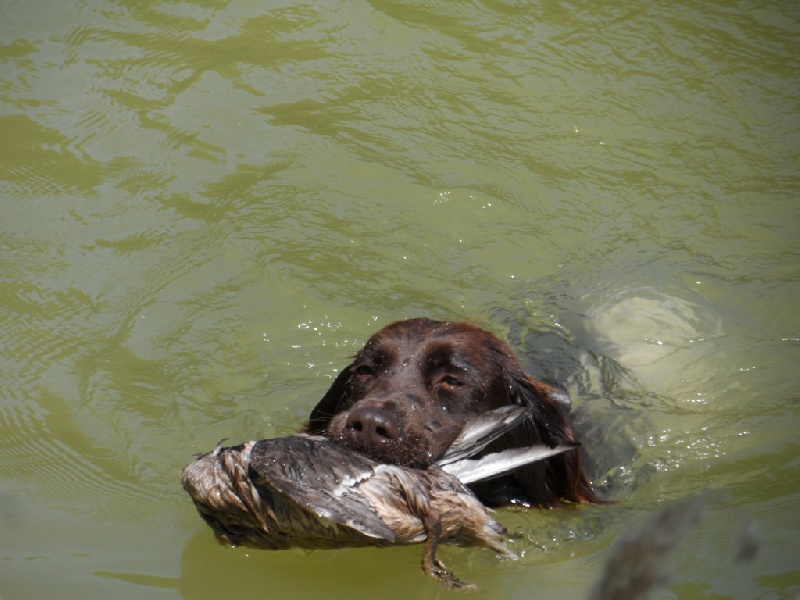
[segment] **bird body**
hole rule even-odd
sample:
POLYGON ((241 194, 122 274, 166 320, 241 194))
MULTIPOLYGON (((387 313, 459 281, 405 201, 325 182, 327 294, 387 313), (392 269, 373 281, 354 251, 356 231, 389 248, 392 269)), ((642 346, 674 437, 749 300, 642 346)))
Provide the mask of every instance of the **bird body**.
POLYGON ((436 555, 439 543, 485 547, 507 557, 513 557, 504 540, 505 529, 464 483, 497 477, 522 464, 575 448, 570 446, 552 448, 540 447, 490 454, 477 460, 470 458, 527 416, 525 408, 506 407, 485 414, 469 423, 441 459, 425 470, 377 462, 320 436, 298 434, 282 438, 251 441, 232 447, 220 447, 199 457, 183 469, 182 482, 204 520, 210 525, 220 543, 268 549, 305 548, 311 549, 425 543, 422 568, 448 588, 470 588, 447 570, 436 555))

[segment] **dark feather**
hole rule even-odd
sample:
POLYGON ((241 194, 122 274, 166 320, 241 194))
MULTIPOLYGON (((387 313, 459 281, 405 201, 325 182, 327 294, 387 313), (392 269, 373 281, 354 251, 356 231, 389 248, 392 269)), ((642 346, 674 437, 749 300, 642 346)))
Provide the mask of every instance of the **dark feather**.
POLYGON ((375 507, 359 490, 358 484, 375 476, 375 463, 321 437, 297 435, 285 438, 262 440, 256 443, 251 451, 249 467, 254 485, 261 487, 272 487, 305 509, 320 517, 354 529, 367 536, 395 542, 395 534, 381 519, 375 507))

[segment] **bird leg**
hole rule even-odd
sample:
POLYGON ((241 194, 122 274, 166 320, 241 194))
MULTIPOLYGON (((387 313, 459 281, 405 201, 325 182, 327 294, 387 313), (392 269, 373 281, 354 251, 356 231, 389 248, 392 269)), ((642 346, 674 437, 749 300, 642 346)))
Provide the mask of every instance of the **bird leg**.
POLYGON ((446 588, 464 591, 477 591, 477 586, 465 582, 458 578, 453 572, 448 570, 436 554, 441 540, 442 528, 441 517, 437 511, 432 510, 424 517, 424 523, 427 535, 422 557, 422 567, 425 572, 446 588))

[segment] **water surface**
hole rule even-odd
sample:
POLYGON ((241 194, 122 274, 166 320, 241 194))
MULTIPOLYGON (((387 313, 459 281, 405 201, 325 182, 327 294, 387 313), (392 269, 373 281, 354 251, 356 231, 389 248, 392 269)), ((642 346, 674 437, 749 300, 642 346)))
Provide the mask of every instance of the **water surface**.
POLYGON ((288 434, 300 424, 341 367, 375 329, 395 319, 417 316, 474 320, 509 339, 529 366, 561 379, 590 425, 585 444, 596 463, 596 484, 615 500, 614 506, 531 512, 501 511, 521 560, 503 563, 480 549, 444 549, 444 560, 491 598, 585 598, 618 536, 644 523, 660 506, 712 488, 723 492, 673 556, 674 580, 658 598, 792 598, 800 594, 798 417, 800 204, 800 11, 794 2, 680 3, 420 2, 88 1, 56 3, 31 0, 0 7, 0 262, 0 597, 31 598, 386 597, 446 597, 418 568, 420 547, 319 552, 258 552, 218 547, 179 486, 179 467, 226 436, 233 441, 288 434), (760 548, 753 561, 735 562, 735 543, 748 528, 757 532, 760 548))

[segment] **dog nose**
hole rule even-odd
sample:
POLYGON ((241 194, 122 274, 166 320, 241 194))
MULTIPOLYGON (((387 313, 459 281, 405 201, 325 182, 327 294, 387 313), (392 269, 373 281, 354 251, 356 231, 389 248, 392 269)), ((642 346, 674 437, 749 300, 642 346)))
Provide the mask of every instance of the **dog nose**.
POLYGON ((400 434, 400 429, 395 419, 389 412, 376 408, 362 407, 352 411, 345 423, 346 432, 352 442, 362 448, 378 448, 397 439, 400 434))

